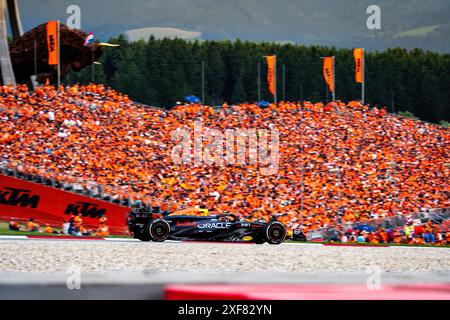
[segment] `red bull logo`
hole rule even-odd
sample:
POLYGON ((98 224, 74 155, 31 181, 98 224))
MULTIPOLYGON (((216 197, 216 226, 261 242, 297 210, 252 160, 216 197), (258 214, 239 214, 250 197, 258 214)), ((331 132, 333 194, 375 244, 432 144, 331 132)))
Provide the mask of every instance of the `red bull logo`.
POLYGON ((191 222, 187 221, 183 222, 178 222, 177 220, 176 225, 176 227, 193 227, 197 226, 196 222, 191 222))

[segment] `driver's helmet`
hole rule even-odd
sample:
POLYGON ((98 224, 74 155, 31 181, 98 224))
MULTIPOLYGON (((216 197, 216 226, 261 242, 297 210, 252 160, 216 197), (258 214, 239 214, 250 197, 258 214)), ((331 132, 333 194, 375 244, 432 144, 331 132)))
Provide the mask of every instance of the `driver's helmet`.
POLYGON ((230 215, 232 214, 228 212, 224 212, 224 214, 223 215, 219 217, 219 221, 225 222, 229 222, 231 221, 232 223, 235 219, 233 215, 230 215))
POLYGON ((209 212, 209 210, 205 208, 198 208, 197 210, 197 214, 200 216, 208 216, 209 212))

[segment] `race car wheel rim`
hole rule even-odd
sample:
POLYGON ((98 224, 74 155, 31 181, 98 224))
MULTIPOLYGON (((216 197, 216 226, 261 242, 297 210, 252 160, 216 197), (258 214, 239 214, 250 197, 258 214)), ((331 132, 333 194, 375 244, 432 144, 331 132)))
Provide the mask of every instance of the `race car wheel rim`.
POLYGON ((170 227, 167 222, 166 222, 162 220, 158 220, 158 221, 153 222, 150 227, 150 233, 154 241, 163 241, 167 239, 169 235, 170 231, 170 227))
POLYGON ((155 232, 156 236, 161 236, 164 232, 164 228, 160 227, 162 226, 158 226, 155 228, 155 232))
POLYGON ((267 235, 269 240, 275 243, 279 243, 283 241, 284 241, 286 234, 284 226, 280 224, 276 223, 275 223, 271 225, 270 226, 267 231, 267 235))

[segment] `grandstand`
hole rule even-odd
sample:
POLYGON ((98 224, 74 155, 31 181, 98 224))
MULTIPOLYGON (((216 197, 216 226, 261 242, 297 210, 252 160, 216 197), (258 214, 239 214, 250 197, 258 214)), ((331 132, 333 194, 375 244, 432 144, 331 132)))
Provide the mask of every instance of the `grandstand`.
POLYGON ((4 173, 125 205, 133 204, 155 206, 171 211, 196 205, 206 207, 212 212, 228 211, 245 218, 267 218, 273 214, 285 214, 280 219, 291 228, 302 226, 305 233, 329 227, 411 214, 450 206, 448 180, 450 168, 449 149, 450 132, 448 128, 388 113, 384 109, 370 108, 357 102, 324 104, 282 102, 263 109, 256 104, 226 105, 216 113, 211 107, 192 104, 179 106, 167 111, 135 103, 126 96, 104 86, 91 84, 86 86, 61 87, 59 93, 52 86, 41 86, 34 92, 29 92, 27 86, 4 86, 0 88, 0 160, 4 173), (259 169, 255 165, 196 166, 188 164, 177 165, 172 162, 171 151, 175 144, 171 137, 174 130, 183 126, 191 127, 196 120, 202 120, 205 127, 222 130, 232 128, 248 128, 269 129, 275 127, 280 130, 280 167, 276 175, 262 176, 257 174, 259 169))

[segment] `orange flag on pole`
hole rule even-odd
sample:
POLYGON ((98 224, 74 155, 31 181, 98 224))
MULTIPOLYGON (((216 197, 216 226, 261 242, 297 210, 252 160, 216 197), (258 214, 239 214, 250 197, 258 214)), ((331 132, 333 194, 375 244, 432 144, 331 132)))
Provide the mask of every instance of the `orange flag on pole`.
POLYGON ((364 58, 364 49, 362 48, 357 48, 353 50, 353 51, 355 62, 355 81, 358 83, 363 83, 363 78, 364 58))
POLYGON ((267 79, 269 86, 269 91, 275 96, 276 89, 275 78, 275 70, 276 60, 276 56, 266 56, 268 67, 268 72, 267 79))
POLYGON ((58 57, 59 47, 58 49, 59 44, 58 33, 58 21, 49 21, 47 24, 47 34, 48 56, 48 64, 51 65, 58 65, 59 60, 58 57))
POLYGON ((323 72, 325 80, 331 92, 334 93, 334 57, 327 57, 323 58, 324 63, 323 66, 323 72))

